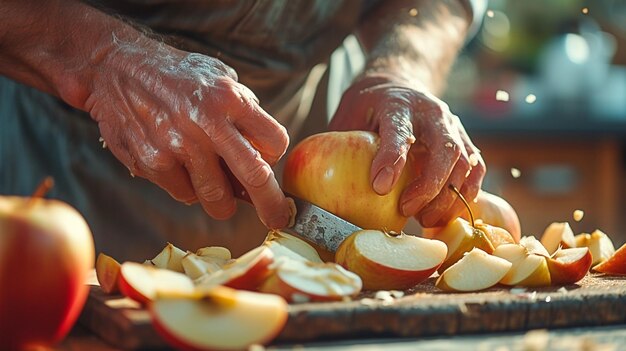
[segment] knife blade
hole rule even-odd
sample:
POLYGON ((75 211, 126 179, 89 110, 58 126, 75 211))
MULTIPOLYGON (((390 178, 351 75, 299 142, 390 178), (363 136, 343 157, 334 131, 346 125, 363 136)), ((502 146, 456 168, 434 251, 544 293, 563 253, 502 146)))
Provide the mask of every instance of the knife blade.
MULTIPOLYGON (((291 194, 285 193, 286 196, 293 199, 296 209, 293 225, 289 227, 281 229, 304 240, 312 243, 334 254, 343 240, 356 231, 361 230, 361 228, 305 200, 291 194)), ((223 165, 224 170, 231 182, 233 189, 234 196, 239 199, 252 204, 250 197, 246 190, 228 168, 223 165)))

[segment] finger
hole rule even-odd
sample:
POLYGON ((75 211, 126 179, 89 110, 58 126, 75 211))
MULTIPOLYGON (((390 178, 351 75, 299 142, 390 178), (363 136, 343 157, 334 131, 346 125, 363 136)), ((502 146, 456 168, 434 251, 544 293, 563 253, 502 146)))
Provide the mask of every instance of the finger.
POLYGON ((387 104, 383 110, 375 112, 379 115, 373 117, 381 122, 379 127, 380 143, 378 151, 372 163, 371 170, 371 183, 374 190, 380 195, 384 195, 390 192, 398 181, 406 163, 407 155, 411 145, 415 140, 412 129, 411 118, 411 111, 405 104, 398 103, 394 104, 387 104))
MULTIPOLYGON (((418 213, 424 206, 435 198, 449 177, 462 152, 459 141, 449 133, 442 133, 438 128, 441 122, 422 123, 422 126, 428 126, 428 130, 420 130, 418 138, 421 145, 413 146, 418 151, 422 145, 428 150, 427 154, 422 156, 423 163, 418 164, 420 171, 416 178, 409 185, 403 193, 401 197, 401 210, 405 216, 412 216, 418 213)), ((423 118, 441 118, 434 116, 422 116, 423 118)))
POLYGON ((254 101, 250 98, 243 98, 247 103, 243 105, 241 113, 235 114, 236 118, 233 119, 233 122, 244 136, 261 154, 264 160, 273 166, 285 153, 289 144, 289 137, 286 129, 265 111, 254 101))
POLYGON ((259 152, 240 134, 236 128, 225 119, 216 126, 213 141, 216 151, 224 160, 229 168, 248 192, 262 222, 271 229, 284 228, 288 223, 290 218, 289 205, 279 185, 269 164, 264 160, 259 152))
POLYGON ((461 189, 470 173, 471 169, 468 159, 466 155, 462 155, 455 166, 444 186, 436 197, 421 210, 416 217, 420 222, 423 227, 434 227, 458 199, 457 194, 450 189, 450 185, 453 185, 456 189, 461 189))
MULTIPOLYGON (((481 158, 477 166, 473 167, 469 175, 466 179, 463 185, 459 190, 466 200, 470 203, 476 198, 480 190, 486 172, 486 168, 481 158)), ((461 214, 465 211, 467 211, 466 207, 459 198, 457 199, 449 209, 443 214, 438 222, 435 226, 445 225, 448 222, 461 214)))
POLYGON ((190 152, 190 156, 186 166, 195 192, 201 205, 207 214, 214 218, 221 220, 230 218, 236 212, 236 202, 233 196, 231 187, 219 164, 217 156, 211 153, 201 152, 206 148, 197 148, 190 152))
MULTIPOLYGON (((120 136, 120 133, 113 133, 109 124, 101 121, 99 125, 103 140, 114 155, 119 160, 128 168, 131 176, 138 176, 146 178, 159 186, 170 194, 175 200, 187 203, 192 203, 197 200, 192 186, 187 173, 180 164, 176 164, 172 156, 164 156, 162 153, 148 157, 147 153, 152 153, 153 149, 147 141, 143 147, 137 146, 136 139, 132 137, 115 138, 114 135, 120 136), (146 163, 148 159, 155 164, 150 166, 146 163)), ((129 134, 123 134, 124 137, 129 134)))

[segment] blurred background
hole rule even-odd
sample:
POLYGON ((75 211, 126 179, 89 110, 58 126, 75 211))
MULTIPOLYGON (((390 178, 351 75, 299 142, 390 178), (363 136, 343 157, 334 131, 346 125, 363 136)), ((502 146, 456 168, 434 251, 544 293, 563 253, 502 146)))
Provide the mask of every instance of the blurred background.
POLYGON ((626 1, 622 0, 491 0, 482 26, 457 61, 449 80, 448 90, 444 99, 462 120, 473 140, 482 151, 488 168, 484 189, 504 197, 514 206, 520 216, 523 234, 540 236, 548 224, 554 221, 569 221, 576 234, 599 229, 610 235, 617 247, 626 241, 626 107, 626 1), (572 214, 578 208, 586 213, 580 222, 573 221, 572 214))

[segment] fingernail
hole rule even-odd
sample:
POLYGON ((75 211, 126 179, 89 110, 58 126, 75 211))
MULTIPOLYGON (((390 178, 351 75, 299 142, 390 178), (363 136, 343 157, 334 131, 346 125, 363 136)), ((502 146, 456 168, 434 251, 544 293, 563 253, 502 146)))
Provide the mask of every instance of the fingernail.
POLYGON ((435 211, 429 211, 422 215, 420 221, 421 225, 425 227, 431 227, 436 226, 441 216, 435 211))
POLYGON ((380 170, 376 176, 373 183, 373 190, 380 195, 384 195, 390 192, 392 188, 394 177, 394 173, 391 167, 387 166, 380 170))
POLYGON ((407 217, 415 215, 421 207, 422 203, 422 202, 419 198, 415 198, 410 200, 403 203, 401 208, 403 215, 407 217))

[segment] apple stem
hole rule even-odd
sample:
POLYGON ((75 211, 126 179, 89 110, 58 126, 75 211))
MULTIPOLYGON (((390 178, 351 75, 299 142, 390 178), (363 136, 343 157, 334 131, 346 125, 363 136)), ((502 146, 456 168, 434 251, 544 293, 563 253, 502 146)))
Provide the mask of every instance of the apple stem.
POLYGON ((475 227, 475 219, 472 211, 468 202, 467 201, 457 188, 452 184, 449 184, 450 188, 454 191, 463 203, 465 206, 469 214, 470 220, 472 227, 475 227))
POLYGON ((45 196, 50 190, 53 186, 54 185, 54 181, 52 177, 48 176, 40 183, 32 195, 33 198, 41 198, 45 196))

